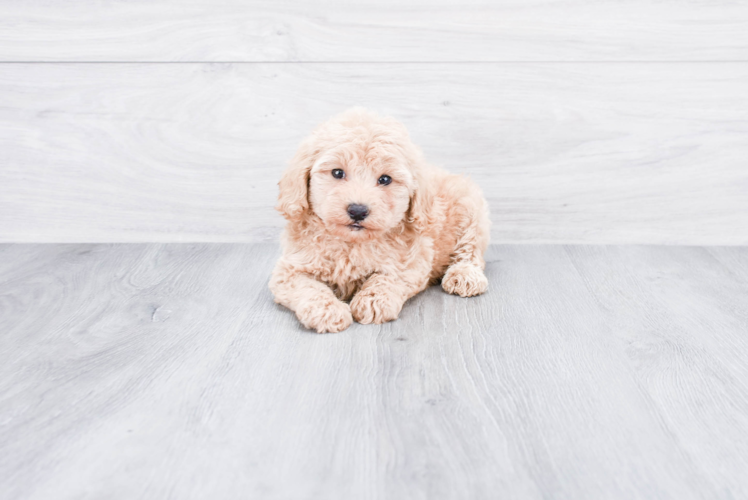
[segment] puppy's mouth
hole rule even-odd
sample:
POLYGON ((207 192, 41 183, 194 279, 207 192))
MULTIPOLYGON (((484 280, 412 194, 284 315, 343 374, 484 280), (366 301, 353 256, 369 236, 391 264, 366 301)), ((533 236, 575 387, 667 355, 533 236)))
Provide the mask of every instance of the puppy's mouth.
POLYGON ((346 226, 351 229, 353 231, 359 231, 367 228, 364 227, 364 226, 357 222, 355 222, 346 226))

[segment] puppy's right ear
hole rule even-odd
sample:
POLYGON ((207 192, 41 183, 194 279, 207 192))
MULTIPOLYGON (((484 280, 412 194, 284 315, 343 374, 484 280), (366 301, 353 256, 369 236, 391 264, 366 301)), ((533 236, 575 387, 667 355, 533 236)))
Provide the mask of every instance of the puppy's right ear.
POLYGON ((310 139, 302 143, 279 181, 279 191, 278 202, 275 208, 288 220, 295 219, 308 210, 309 206, 308 195, 308 187, 310 171, 319 152, 317 148, 312 147, 310 139))

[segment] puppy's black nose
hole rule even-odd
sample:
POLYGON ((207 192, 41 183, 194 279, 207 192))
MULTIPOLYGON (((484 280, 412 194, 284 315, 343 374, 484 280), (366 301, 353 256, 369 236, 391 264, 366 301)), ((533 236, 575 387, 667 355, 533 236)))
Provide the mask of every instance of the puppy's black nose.
POLYGON ((347 209, 347 213, 351 219, 357 222, 364 220, 369 214, 369 210, 366 205, 354 204, 350 204, 347 209))

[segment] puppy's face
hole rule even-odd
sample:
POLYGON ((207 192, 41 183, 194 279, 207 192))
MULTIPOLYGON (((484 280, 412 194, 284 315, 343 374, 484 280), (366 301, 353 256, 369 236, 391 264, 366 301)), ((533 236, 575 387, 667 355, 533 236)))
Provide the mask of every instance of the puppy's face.
POLYGON ((309 180, 309 200, 312 210, 324 223, 328 231, 348 241, 362 241, 375 238, 398 225, 406 216, 414 186, 414 179, 405 160, 396 148, 386 144, 370 143, 365 145, 341 144, 322 153, 312 167, 309 180))

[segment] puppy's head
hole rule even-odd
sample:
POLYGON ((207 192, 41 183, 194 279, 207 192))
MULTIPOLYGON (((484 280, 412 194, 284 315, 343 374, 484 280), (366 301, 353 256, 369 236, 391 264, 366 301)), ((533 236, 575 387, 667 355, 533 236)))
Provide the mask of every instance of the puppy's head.
POLYGON ((421 230, 426 222, 426 208, 429 196, 426 191, 425 168, 420 152, 411 142, 403 125, 391 118, 385 118, 359 108, 354 108, 321 125, 301 145, 281 180, 278 210, 290 221, 299 221, 312 216, 319 217, 328 232, 349 241, 362 241, 372 239, 404 223, 421 230))

